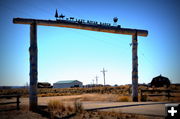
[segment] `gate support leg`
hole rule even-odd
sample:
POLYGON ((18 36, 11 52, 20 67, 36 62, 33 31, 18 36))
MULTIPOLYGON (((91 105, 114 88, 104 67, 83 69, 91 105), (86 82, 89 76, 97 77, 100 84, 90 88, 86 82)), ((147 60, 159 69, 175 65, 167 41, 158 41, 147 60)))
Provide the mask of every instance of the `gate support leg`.
POLYGON ((38 61, 37 54, 38 54, 37 47, 37 26, 35 22, 31 24, 30 27, 30 47, 29 49, 30 57, 29 61, 30 59, 30 81, 29 96, 29 109, 32 111, 36 111, 37 109, 37 79, 38 81, 37 74, 38 72, 37 71, 38 67, 37 69, 37 59, 38 61))
POLYGON ((132 36, 132 99, 134 102, 138 102, 138 61, 137 50, 138 46, 137 37, 137 31, 136 34, 132 36))

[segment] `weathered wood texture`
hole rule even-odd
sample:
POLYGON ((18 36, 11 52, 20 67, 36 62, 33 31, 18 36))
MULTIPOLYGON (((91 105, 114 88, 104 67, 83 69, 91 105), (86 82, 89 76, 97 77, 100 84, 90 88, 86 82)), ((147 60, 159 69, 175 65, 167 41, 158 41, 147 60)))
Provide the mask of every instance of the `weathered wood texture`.
POLYGON ((171 97, 178 97, 179 99, 180 96, 179 95, 175 95, 175 94, 179 94, 180 92, 180 90, 160 90, 154 89, 156 90, 141 90, 141 101, 149 101, 147 100, 146 100, 142 97, 146 96, 147 99, 147 97, 151 97, 155 96, 153 97, 160 96, 158 97, 163 96, 164 96, 168 98, 168 102, 169 101, 171 97))
POLYGON ((53 20, 44 20, 32 19, 18 18, 14 18, 13 21, 13 23, 18 24, 31 24, 35 21, 37 24, 38 25, 48 26, 63 27, 79 29, 86 30, 95 31, 111 33, 121 34, 130 35, 135 35, 136 31, 137 32, 137 36, 146 36, 148 35, 148 31, 146 30, 135 29, 125 28, 120 28, 113 26, 105 26, 97 24, 98 25, 91 24, 93 25, 87 24, 81 24, 70 21, 60 20, 57 21, 53 20))
POLYGON ((38 56, 37 42, 37 26, 36 22, 34 22, 30 24, 30 47, 29 49, 30 57, 29 61, 30 59, 30 81, 29 100, 30 110, 32 111, 36 111, 37 107, 37 82, 38 78, 37 77, 38 73, 38 69, 37 65, 38 67, 37 61, 38 59, 37 54, 38 56))
MULTIPOLYGON (((30 46, 29 50, 30 54, 30 99, 30 110, 35 110, 37 106, 37 25, 49 26, 62 27, 79 29, 86 30, 111 33, 119 34, 132 35, 132 95, 133 101, 138 101, 138 63, 137 48, 138 44, 137 39, 138 36, 146 36, 148 35, 148 31, 146 30, 135 29, 125 28, 121 28, 113 26, 104 26, 99 24, 95 24, 79 23, 70 21, 62 20, 55 20, 57 21, 51 20, 44 20, 32 19, 18 18, 14 18, 13 21, 13 23, 18 24, 29 24, 30 26, 30 46)), ((105 80, 104 83, 105 85, 105 80)))
POLYGON ((138 56, 137 51, 138 45, 137 38, 137 34, 136 34, 132 36, 132 99, 134 102, 138 101, 138 56))
POLYGON ((18 99, 22 96, 20 95, 1 95, 0 98, 3 98, 10 99, 14 97, 16 97, 16 101, 14 102, 10 101, 12 102, 6 102, 0 103, 0 105, 5 105, 12 104, 16 104, 16 108, 13 108, 0 110, 0 112, 3 111, 14 110, 15 109, 19 110, 20 109, 20 105, 18 104, 20 104, 20 100, 18 99))

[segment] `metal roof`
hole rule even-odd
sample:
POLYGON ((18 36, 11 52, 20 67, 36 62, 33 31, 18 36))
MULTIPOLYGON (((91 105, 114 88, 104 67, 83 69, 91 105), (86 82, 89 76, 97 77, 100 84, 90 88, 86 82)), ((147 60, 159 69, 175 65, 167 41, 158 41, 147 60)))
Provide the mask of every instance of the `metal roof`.
POLYGON ((56 82, 57 83, 71 83, 75 81, 78 81, 76 80, 64 80, 56 82))

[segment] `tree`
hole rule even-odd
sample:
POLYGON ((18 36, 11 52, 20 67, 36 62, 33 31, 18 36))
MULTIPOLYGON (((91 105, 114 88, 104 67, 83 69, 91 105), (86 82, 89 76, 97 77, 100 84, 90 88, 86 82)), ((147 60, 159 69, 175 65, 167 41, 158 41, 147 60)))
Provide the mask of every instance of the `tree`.
POLYGON ((56 11, 55 16, 57 20, 58 17, 58 12, 56 8, 56 11))

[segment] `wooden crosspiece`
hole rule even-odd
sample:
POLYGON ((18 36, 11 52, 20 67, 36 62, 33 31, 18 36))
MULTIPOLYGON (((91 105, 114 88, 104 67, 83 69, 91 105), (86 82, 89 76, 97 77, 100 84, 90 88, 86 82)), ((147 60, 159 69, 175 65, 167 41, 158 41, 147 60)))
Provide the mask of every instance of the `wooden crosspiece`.
POLYGON ((138 101, 138 55, 137 53, 138 41, 137 37, 140 36, 146 36, 148 35, 148 31, 146 30, 134 29, 117 27, 113 26, 108 26, 97 24, 92 24, 77 22, 73 22, 69 20, 48 20, 32 19, 18 18, 14 18, 13 21, 13 23, 18 24, 26 24, 30 25, 30 46, 29 50, 30 54, 30 97, 29 95, 30 103, 29 101, 30 106, 30 110, 35 111, 37 108, 38 103, 37 102, 37 91, 38 71, 38 62, 37 64, 38 56, 37 37, 37 25, 49 26, 62 27, 79 29, 86 30, 102 32, 118 34, 131 35, 132 35, 132 97, 133 101, 138 101))
POLYGON ((135 29, 125 28, 121 28, 117 29, 119 28, 112 26, 103 26, 97 25, 85 24, 75 23, 70 21, 62 20, 55 21, 53 20, 46 20, 32 19, 16 18, 14 18, 13 21, 13 23, 18 24, 29 24, 29 25, 35 22, 36 22, 37 25, 50 26, 61 27, 72 28, 86 30, 95 31, 111 33, 120 34, 131 35, 135 35, 137 31, 137 36, 146 36, 148 35, 148 31, 146 30, 135 29))

